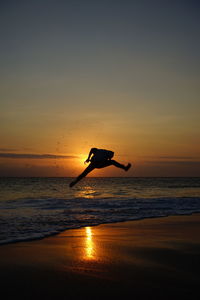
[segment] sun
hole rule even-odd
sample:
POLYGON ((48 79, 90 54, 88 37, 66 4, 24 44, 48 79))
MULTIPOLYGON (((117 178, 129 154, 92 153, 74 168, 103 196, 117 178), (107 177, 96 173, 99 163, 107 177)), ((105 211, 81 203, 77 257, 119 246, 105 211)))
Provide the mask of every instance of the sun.
POLYGON ((76 164, 78 168, 83 168, 84 167, 84 163, 87 158, 87 155, 83 154, 81 154, 77 157, 76 162, 76 164))
POLYGON ((82 154, 81 154, 78 159, 80 165, 84 165, 85 160, 87 159, 86 155, 82 154))

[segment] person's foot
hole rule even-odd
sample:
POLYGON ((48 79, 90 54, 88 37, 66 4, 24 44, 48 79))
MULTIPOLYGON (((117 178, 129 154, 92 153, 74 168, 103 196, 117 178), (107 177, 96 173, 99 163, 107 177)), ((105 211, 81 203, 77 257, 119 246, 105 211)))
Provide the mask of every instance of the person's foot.
POLYGON ((75 181, 74 181, 70 183, 69 186, 70 188, 74 186, 76 183, 75 181))
POLYGON ((129 162, 128 164, 125 168, 125 171, 128 171, 130 169, 131 165, 129 162))

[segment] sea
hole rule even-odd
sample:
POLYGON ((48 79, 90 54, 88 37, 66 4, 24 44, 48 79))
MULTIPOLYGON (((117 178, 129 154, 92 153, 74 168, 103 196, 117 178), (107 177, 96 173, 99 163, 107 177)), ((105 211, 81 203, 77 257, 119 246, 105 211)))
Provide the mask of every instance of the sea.
POLYGON ((0 178, 0 245, 2 244, 39 239, 56 234, 64 230, 109 223, 160 217, 175 215, 186 215, 200 212, 200 178, 132 178, 85 178, 72 188, 68 188, 72 178, 0 178))

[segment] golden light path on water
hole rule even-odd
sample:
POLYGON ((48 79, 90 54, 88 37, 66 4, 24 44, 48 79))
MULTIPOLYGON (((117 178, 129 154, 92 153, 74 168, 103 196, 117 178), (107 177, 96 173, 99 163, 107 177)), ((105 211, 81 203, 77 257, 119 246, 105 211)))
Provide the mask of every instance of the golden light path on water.
POLYGON ((81 197, 86 198, 90 199, 88 198, 93 198, 96 192, 97 191, 93 188, 89 186, 85 186, 83 190, 78 190, 75 194, 76 197, 81 197))

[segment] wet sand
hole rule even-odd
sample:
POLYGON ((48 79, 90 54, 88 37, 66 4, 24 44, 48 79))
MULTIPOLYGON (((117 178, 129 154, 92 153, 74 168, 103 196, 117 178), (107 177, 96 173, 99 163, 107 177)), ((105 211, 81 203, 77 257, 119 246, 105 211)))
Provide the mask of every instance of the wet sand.
POLYGON ((198 299, 200 282, 200 214, 194 214, 190 216, 175 216, 103 225, 65 231, 60 234, 40 240, 0 246, 0 278, 2 299, 12 299, 16 297, 24 299, 108 299, 116 297, 126 299, 178 299, 198 299))

